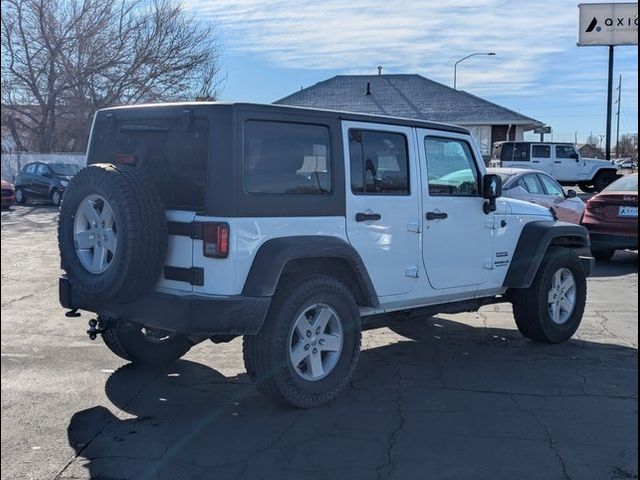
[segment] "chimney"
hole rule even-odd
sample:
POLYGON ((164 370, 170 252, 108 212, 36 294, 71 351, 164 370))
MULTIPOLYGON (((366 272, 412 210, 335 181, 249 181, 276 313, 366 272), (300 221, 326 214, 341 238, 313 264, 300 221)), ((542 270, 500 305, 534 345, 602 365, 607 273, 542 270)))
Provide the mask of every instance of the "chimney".
POLYGON ((365 95, 368 96, 372 95, 371 94, 371 86, 370 82, 367 82, 367 86, 365 95))
POLYGON ((378 70, 378 74, 379 76, 382 75, 382 66, 378 66, 377 68, 378 70))

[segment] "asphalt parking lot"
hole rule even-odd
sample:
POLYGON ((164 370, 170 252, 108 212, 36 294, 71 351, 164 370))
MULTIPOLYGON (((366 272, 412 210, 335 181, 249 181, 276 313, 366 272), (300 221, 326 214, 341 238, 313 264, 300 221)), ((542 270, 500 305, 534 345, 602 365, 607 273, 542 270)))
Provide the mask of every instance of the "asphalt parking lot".
POLYGON ((167 369, 142 369, 127 364, 84 333, 89 316, 67 319, 57 302, 58 257, 55 231, 57 211, 51 207, 35 206, 3 211, 1 233, 2 479, 265 479, 623 479, 638 478, 638 313, 637 252, 619 252, 610 263, 596 265, 595 275, 590 279, 587 313, 575 338, 565 345, 537 345, 523 339, 516 330, 509 306, 492 306, 473 314, 445 315, 365 332, 361 358, 352 388, 331 405, 313 410, 293 410, 274 405, 255 391, 243 369, 240 339, 218 345, 208 342, 196 346, 185 358, 167 369))

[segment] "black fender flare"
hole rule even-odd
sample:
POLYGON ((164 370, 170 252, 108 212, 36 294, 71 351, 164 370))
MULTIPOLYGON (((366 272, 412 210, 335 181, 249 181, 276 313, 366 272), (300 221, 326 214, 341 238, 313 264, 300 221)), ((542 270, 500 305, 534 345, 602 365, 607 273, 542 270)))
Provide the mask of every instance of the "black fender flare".
POLYGON ((374 307, 379 305, 378 297, 365 266, 360 256, 352 246, 341 238, 328 236, 293 236, 270 239, 262 244, 256 254, 244 285, 242 294, 251 297, 268 297, 273 296, 281 276, 288 263, 293 260, 316 259, 338 259, 344 261, 357 281, 362 294, 364 306, 370 306, 374 307))
POLYGON ((527 288, 531 286, 540 265, 549 247, 555 245, 579 249, 587 249, 590 245, 588 232, 585 227, 574 224, 546 220, 530 222, 524 226, 509 266, 503 285, 509 288, 527 288))

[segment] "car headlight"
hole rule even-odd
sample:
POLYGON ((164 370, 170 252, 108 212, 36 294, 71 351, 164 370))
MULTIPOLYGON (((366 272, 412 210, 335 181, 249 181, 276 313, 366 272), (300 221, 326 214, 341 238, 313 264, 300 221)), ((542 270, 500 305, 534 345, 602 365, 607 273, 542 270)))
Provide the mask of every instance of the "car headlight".
POLYGON ((69 185, 69 181, 61 180, 60 183, 63 187, 67 187, 69 185))

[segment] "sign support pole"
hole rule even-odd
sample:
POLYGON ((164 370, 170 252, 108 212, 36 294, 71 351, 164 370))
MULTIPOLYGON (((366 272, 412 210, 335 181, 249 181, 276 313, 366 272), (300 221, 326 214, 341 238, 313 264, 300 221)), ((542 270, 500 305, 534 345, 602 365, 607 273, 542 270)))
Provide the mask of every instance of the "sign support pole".
POLYGON ((607 161, 611 161, 611 141, 612 113, 613 91, 614 54, 614 46, 610 44, 609 49, 608 76, 607 113, 606 126, 606 148, 605 157, 607 161))

